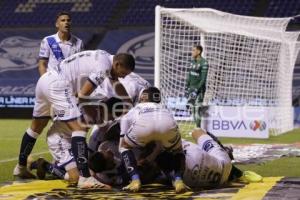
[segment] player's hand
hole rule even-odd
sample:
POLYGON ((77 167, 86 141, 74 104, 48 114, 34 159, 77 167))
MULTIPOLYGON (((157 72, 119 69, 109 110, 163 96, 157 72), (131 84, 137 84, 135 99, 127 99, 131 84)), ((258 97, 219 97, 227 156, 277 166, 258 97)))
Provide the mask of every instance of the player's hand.
POLYGON ((178 180, 173 181, 173 185, 175 189, 175 192, 178 193, 183 193, 189 190, 191 190, 190 187, 189 187, 186 185, 185 184, 181 179, 176 179, 178 180))
POLYGON ((196 99, 197 97, 197 92, 196 91, 192 91, 190 94, 189 98, 192 99, 196 99))
POLYGON ((130 184, 125 187, 121 188, 124 190, 132 192, 137 192, 139 191, 141 187, 141 183, 139 179, 134 179, 136 180, 132 180, 130 184))
POLYGON ((196 94, 198 93, 194 90, 190 92, 189 95, 187 103, 190 104, 194 105, 198 94, 196 94))

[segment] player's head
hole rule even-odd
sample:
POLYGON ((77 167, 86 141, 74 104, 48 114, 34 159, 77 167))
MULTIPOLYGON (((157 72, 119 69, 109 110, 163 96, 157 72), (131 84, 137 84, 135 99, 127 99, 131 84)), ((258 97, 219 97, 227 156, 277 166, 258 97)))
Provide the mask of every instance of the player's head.
POLYGON ((108 150, 94 152, 89 158, 88 164, 90 169, 94 171, 95 173, 99 173, 106 170, 110 170, 114 168, 115 167, 114 156, 113 152, 109 149, 106 149, 108 150))
POLYGON ((192 49, 192 57, 195 59, 201 56, 203 49, 201 45, 195 45, 192 49))
POLYGON ((125 53, 119 53, 113 57, 113 64, 111 72, 111 74, 113 77, 113 79, 119 78, 123 78, 133 71, 134 71, 135 67, 135 60, 133 56, 129 54, 125 53))
POLYGON ((62 11, 57 14, 56 19, 55 25, 59 32, 68 33, 71 31, 71 17, 70 13, 66 12, 67 11, 62 11))
POLYGON ((161 94, 159 89, 155 87, 150 87, 145 89, 144 89, 141 94, 140 98, 140 102, 149 102, 160 103, 161 99, 161 94))

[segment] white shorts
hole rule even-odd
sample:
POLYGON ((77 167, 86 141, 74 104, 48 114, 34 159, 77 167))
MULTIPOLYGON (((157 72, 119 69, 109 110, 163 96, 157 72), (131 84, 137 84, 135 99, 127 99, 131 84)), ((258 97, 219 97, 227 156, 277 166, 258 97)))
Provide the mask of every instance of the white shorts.
POLYGON ((40 78, 37 83, 36 88, 35 94, 36 100, 33 112, 33 117, 36 118, 55 117, 56 120, 67 121, 75 119, 81 116, 81 112, 77 106, 77 102, 76 98, 73 93, 71 84, 67 81, 62 78, 56 71, 48 71, 42 76, 40 78))
POLYGON ((171 114, 167 112, 149 112, 151 113, 140 114, 138 118, 129 129, 129 131, 125 134, 124 139, 126 143, 133 147, 143 147, 150 142, 155 141, 161 143, 163 147, 167 150, 176 150, 181 148, 181 136, 178 129, 176 122, 171 114))
POLYGON ((47 134, 47 142, 49 149, 50 152, 54 160, 58 167, 64 167, 67 171, 76 167, 76 164, 71 151, 71 132, 70 130, 64 122, 55 121, 50 128, 47 134))

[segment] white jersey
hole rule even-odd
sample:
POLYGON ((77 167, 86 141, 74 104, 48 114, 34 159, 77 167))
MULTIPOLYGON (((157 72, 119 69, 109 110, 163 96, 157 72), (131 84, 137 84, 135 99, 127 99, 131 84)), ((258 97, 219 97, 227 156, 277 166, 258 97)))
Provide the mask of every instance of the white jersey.
POLYGON ((132 72, 124 78, 121 78, 118 80, 122 83, 126 90, 129 96, 132 100, 134 104, 135 105, 139 100, 140 95, 143 90, 150 87, 151 86, 150 83, 139 75, 133 72, 132 72))
MULTIPOLYGON (((119 78, 119 80, 122 84, 126 90, 129 96, 132 100, 134 104, 138 103, 139 98, 142 91, 147 88, 151 86, 150 83, 139 75, 133 72, 129 73, 125 78, 119 78)), ((118 97, 117 96, 109 79, 107 77, 100 86, 97 88, 96 95, 101 94, 108 98, 114 97, 118 97)))
POLYGON ((185 154, 185 171, 183 177, 184 182, 191 187, 195 187, 216 186, 224 184, 228 179, 230 173, 231 167, 231 161, 226 152, 220 148, 218 144, 214 142, 211 138, 206 139, 207 135, 202 139, 201 144, 197 144, 183 140, 182 139, 182 144, 185 154), (209 151, 204 151, 209 147, 209 151))
POLYGON ((58 67, 58 71, 62 78, 63 79, 70 82, 74 93, 75 92, 79 91, 83 84, 87 79, 91 81, 95 86, 100 85, 106 78, 110 77, 110 72, 112 68, 113 56, 105 51, 101 50, 96 50, 94 51, 84 51, 73 55, 69 57, 63 61, 61 63, 58 67))
POLYGON ((58 67, 58 71, 51 70, 42 75, 38 81, 36 87, 36 100, 33 112, 33 117, 37 118, 44 117, 56 117, 57 120, 62 120, 64 121, 77 118, 81 116, 81 113, 77 105, 77 99, 74 95, 80 90, 83 83, 88 79, 89 79, 92 84, 97 85, 101 84, 106 77, 110 77, 110 74, 112 66, 112 56, 105 51, 97 50, 95 51, 84 51, 73 55, 61 62, 61 63, 58 67))
POLYGON ((133 108, 125 115, 121 118, 121 122, 120 126, 121 130, 121 136, 124 136, 125 142, 133 147, 142 147, 150 142, 155 141, 161 143, 164 148, 177 149, 181 146, 180 136, 176 122, 171 112, 167 109, 163 108, 160 104, 147 102, 148 103, 140 103, 133 108))
MULTIPOLYGON (((185 169, 183 177, 183 181, 190 187, 216 187, 226 183, 228 180, 229 175, 232 167, 231 160, 226 152, 208 135, 204 135, 199 138, 196 144, 185 140, 181 140, 183 149, 185 153, 185 169)), ((105 151, 106 149, 110 149, 114 152, 116 166, 119 166, 120 162, 116 162, 120 158, 120 154, 118 151, 118 143, 116 142, 106 141, 100 145, 98 151, 105 151)), ((138 159, 141 152, 139 152, 140 148, 133 148, 136 159, 137 157, 138 159)))
POLYGON ((52 37, 53 37, 61 49, 63 54, 64 58, 66 58, 70 56, 83 50, 83 44, 82 40, 77 37, 73 35, 72 34, 70 40, 64 42, 58 37, 58 33, 56 33, 56 34, 48 36, 44 38, 43 39, 40 46, 39 57, 40 58, 44 59, 48 59, 48 66, 47 71, 50 70, 56 70, 57 66, 59 65, 60 61, 58 61, 50 47, 47 38, 52 37))

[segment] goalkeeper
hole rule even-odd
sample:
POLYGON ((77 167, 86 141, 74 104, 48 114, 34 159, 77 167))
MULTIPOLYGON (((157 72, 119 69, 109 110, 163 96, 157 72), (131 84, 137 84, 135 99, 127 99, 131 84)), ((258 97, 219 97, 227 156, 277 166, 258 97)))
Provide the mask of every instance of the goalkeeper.
POLYGON ((206 85, 206 81, 208 69, 208 64, 206 60, 201 55, 203 50, 202 46, 198 45, 192 48, 192 56, 193 60, 190 62, 189 69, 190 69, 186 80, 185 96, 186 96, 188 100, 187 104, 188 103, 187 107, 192 109, 192 114, 197 127, 201 127, 201 117, 202 113, 204 113, 207 108, 203 106, 203 102, 205 91, 206 85))

